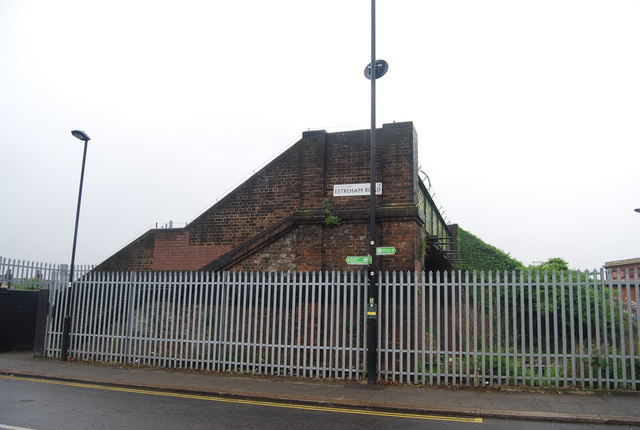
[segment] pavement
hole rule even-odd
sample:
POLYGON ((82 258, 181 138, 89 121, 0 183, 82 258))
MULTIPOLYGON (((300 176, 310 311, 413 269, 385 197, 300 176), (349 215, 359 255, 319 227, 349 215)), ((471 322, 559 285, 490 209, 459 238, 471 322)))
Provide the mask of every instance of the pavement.
POLYGON ((352 382, 237 375, 194 371, 68 361, 64 362, 56 359, 34 358, 31 352, 0 352, 0 374, 6 375, 89 383, 152 390, 314 405, 433 415, 599 424, 615 424, 640 427, 640 393, 614 391, 540 390, 505 388, 498 390, 463 388, 439 388, 409 385, 368 384, 360 382, 352 382))

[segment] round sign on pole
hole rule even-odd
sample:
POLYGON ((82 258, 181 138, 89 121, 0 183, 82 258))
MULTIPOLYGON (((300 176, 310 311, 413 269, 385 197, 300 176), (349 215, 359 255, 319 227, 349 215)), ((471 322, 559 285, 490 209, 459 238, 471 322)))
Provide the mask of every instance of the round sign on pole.
MULTIPOLYGON (((384 60, 376 60, 375 65, 375 79, 382 77, 388 70, 388 63, 384 60)), ((369 63, 364 70, 364 74, 367 79, 371 79, 372 72, 371 63, 369 63)))

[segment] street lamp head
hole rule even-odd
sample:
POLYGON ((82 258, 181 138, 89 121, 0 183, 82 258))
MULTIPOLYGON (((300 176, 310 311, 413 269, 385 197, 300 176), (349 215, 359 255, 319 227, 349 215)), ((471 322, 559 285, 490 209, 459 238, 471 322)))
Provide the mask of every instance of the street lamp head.
POLYGON ((84 131, 80 130, 74 130, 70 132, 72 133, 71 134, 78 139, 86 142, 90 140, 90 138, 84 131))
POLYGON ((634 212, 640 213, 640 208, 637 208, 633 210, 636 211, 634 212))

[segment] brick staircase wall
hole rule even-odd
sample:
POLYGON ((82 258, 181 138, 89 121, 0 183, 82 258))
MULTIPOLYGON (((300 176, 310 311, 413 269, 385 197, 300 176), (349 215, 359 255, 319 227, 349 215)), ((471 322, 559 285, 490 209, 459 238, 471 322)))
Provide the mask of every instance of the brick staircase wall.
MULTIPOLYGON (((346 266, 345 258, 350 255, 368 255, 369 196, 333 197, 334 184, 369 183, 370 130, 329 133, 322 130, 305 132, 298 142, 186 226, 178 229, 152 229, 98 266, 95 270, 273 270, 279 271, 346 270, 362 270, 361 266, 346 266), (339 226, 324 225, 323 201, 326 197, 332 213, 342 219, 339 226)), ((377 181, 383 183, 383 195, 377 196, 378 240, 379 246, 395 246, 398 251, 395 256, 378 258, 381 270, 422 270, 421 228, 423 222, 416 205, 418 184, 417 137, 412 122, 387 124, 377 131, 377 181)))

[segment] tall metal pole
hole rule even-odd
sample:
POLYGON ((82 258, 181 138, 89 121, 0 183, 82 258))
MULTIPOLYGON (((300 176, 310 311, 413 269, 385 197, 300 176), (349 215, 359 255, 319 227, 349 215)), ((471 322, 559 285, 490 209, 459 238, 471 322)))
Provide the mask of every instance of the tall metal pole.
POLYGON ((370 308, 375 309, 375 313, 372 317, 368 319, 367 332, 367 366, 368 384, 375 384, 377 381, 377 352, 378 348, 377 341, 378 322, 377 315, 377 302, 378 290, 376 280, 377 267, 376 262, 376 70, 375 21, 375 0, 371 0, 371 108, 370 165, 371 176, 370 179, 370 224, 369 228, 370 242, 369 250, 370 262, 368 274, 369 286, 368 296, 370 308))
POLYGON ((77 239, 83 184, 87 150, 89 137, 85 133, 74 130, 72 134, 76 137, 84 141, 84 147, 82 164, 79 188, 76 214, 72 252, 69 279, 69 285, 67 305, 65 316, 63 323, 63 330, 61 342, 61 360, 66 362, 68 355, 68 351, 71 322, 71 310, 72 306, 71 299, 71 288, 74 278, 75 257, 76 251, 77 239))
POLYGON ((74 271, 76 250, 77 239, 79 220, 81 204, 82 193, 83 187, 83 180, 85 168, 88 140, 84 140, 84 148, 82 164, 80 180, 75 223, 74 235, 72 251, 70 271, 69 282, 73 282, 74 271))

